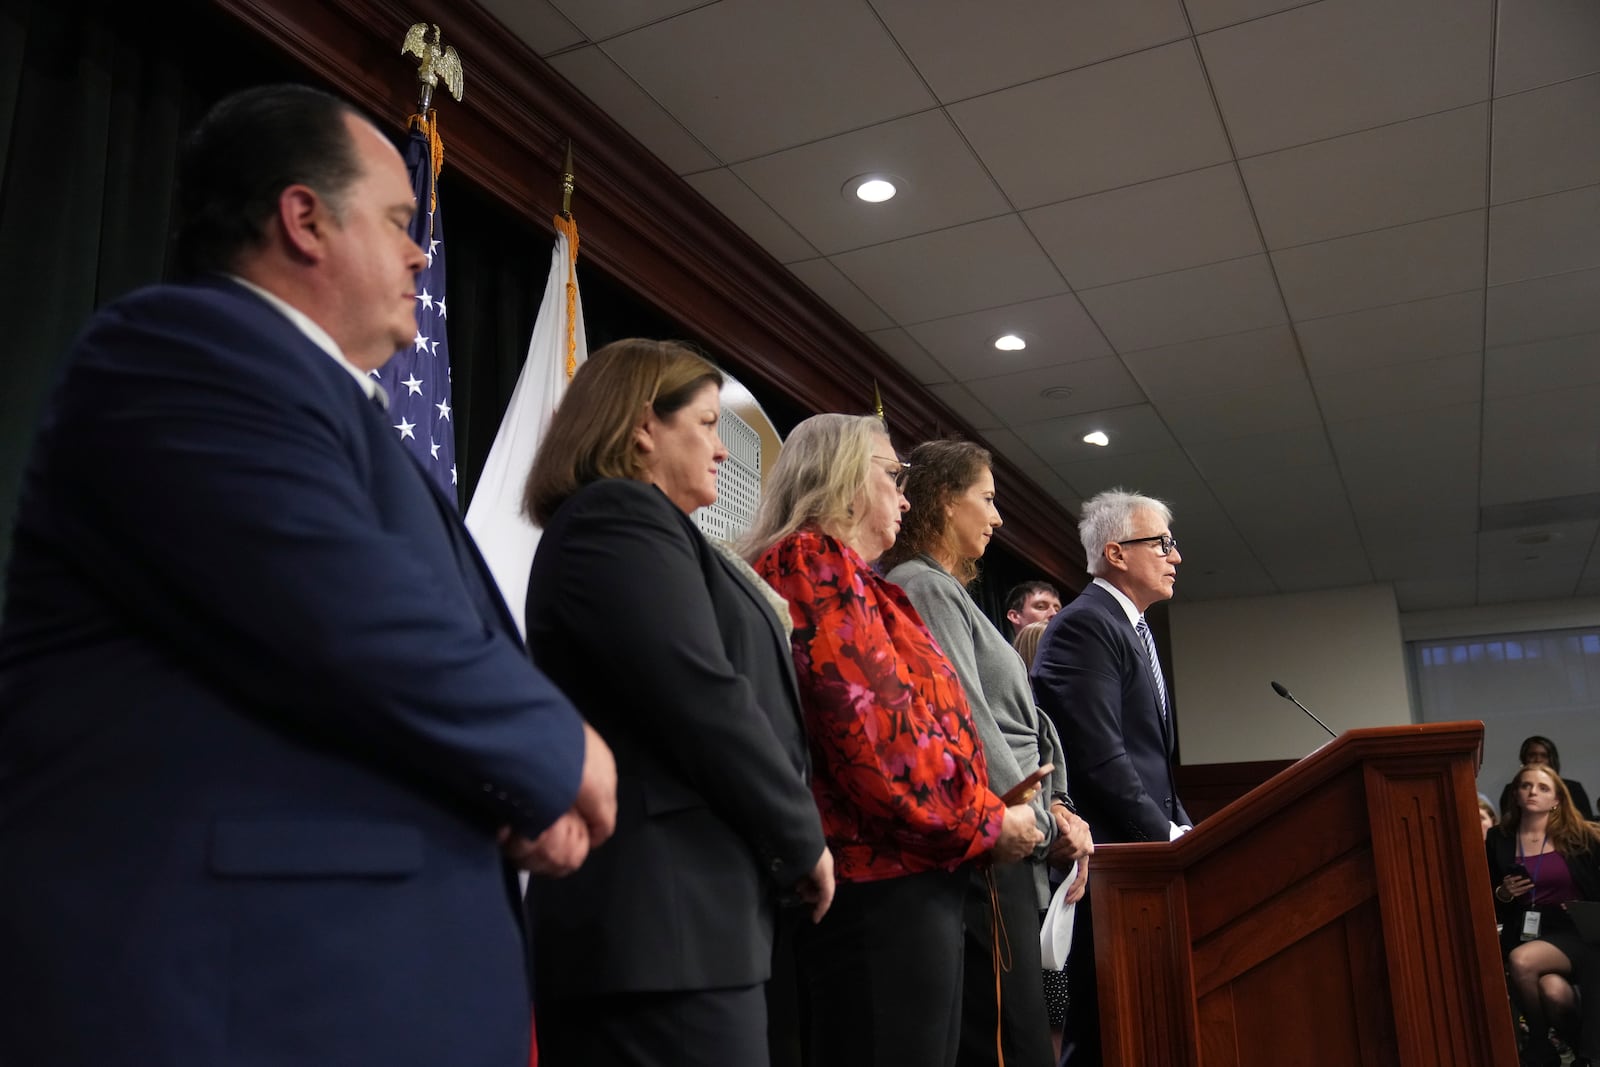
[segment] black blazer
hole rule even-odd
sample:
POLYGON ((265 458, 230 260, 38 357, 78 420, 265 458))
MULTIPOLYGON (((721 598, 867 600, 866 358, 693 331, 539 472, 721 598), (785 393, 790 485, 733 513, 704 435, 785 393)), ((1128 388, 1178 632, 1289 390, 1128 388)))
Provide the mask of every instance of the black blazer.
POLYGON ((1177 795, 1171 765, 1174 742, 1171 713, 1163 721, 1145 650, 1120 604, 1105 590, 1092 584, 1053 618, 1042 637, 1031 675, 1038 705, 1055 722, 1066 756, 1074 800, 1098 842, 1167 841, 1171 823, 1192 824, 1177 795))
POLYGON ((769 603, 655 486, 623 478, 591 483, 563 504, 543 534, 530 574, 526 617, 530 652, 614 749, 620 774, 617 834, 568 879, 535 880, 528 895, 540 1002, 588 993, 719 988, 757 984, 769 978, 776 898, 810 872, 825 847, 819 815, 807 783, 808 758, 788 641, 769 603))
MULTIPOLYGON (((1512 865, 1517 864, 1515 835, 1497 825, 1490 828, 1485 839, 1485 844, 1490 875, 1491 890, 1500 886, 1512 865)), ((1564 855, 1580 898, 1589 901, 1600 900, 1600 845, 1584 853, 1564 855)), ((1519 943, 1524 914, 1529 910, 1522 897, 1507 903, 1496 898, 1494 902, 1498 921, 1502 924, 1501 939, 1502 952, 1508 951, 1519 943)), ((1544 922, 1551 921, 1548 914, 1544 922)))

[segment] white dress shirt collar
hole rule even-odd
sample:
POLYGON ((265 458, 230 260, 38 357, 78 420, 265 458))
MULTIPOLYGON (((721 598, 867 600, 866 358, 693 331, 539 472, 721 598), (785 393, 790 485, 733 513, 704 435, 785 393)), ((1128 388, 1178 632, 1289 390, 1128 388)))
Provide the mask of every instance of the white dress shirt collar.
POLYGON ((1142 616, 1130 599, 1121 591, 1101 577, 1095 577, 1092 584, 1096 585, 1109 592, 1123 609, 1127 616, 1131 625, 1136 626, 1138 621, 1142 616))

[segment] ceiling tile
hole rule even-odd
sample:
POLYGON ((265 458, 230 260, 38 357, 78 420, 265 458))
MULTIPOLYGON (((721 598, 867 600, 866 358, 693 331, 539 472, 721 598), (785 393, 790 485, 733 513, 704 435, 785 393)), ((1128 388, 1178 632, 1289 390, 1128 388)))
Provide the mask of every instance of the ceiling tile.
MULTIPOLYGON (((671 17, 696 7, 704 6, 708 0, 549 0, 559 9, 592 40, 599 40, 671 17)), ((514 0, 520 4, 527 0, 514 0)))
POLYGON ((1066 291, 1059 274, 1016 216, 1005 216, 860 249, 835 256, 832 262, 903 325, 986 308, 1009 305, 1066 291))
POLYGON ((1483 207, 1486 185, 1488 104, 1479 104, 1242 160, 1239 165, 1269 249, 1285 248, 1483 207))
POLYGON ((1470 104, 1487 98, 1492 21, 1490 0, 1415 0, 1401 5, 1388 0, 1352 0, 1342 3, 1312 4, 1200 36, 1198 40, 1232 143, 1243 157, 1470 104))
POLYGON ((812 0, 805 4, 775 4, 746 0, 723 0, 608 40, 603 47, 607 54, 724 162, 739 161, 932 107, 934 100, 868 5, 855 0, 812 0))
POLYGON ((1396 581, 1394 585, 1397 607, 1402 612, 1411 612, 1469 606, 1476 604, 1476 580, 1474 576, 1455 578, 1408 580, 1396 581))
POLYGON ((1286 326, 1275 327, 1126 353, 1121 357, 1147 394, 1159 404, 1194 394, 1303 381, 1305 377, 1292 331, 1286 326))
POLYGON ((1484 296, 1481 288, 1471 291, 1298 322, 1295 327, 1306 362, 1314 376, 1464 353, 1479 349, 1482 345, 1484 296))
POLYGON ((1600 492, 1600 424, 1594 416, 1600 409, 1600 386, 1588 386, 1523 396, 1496 398, 1485 403, 1483 449, 1482 503, 1487 505, 1600 492))
POLYGON ((1185 454, 1176 448, 1117 456, 1106 456, 1080 462, 1057 464, 1055 469, 1084 500, 1102 491, 1119 487, 1171 503, 1184 493, 1192 496, 1203 493, 1203 483, 1185 454))
POLYGON ((825 301, 842 314, 851 324, 864 331, 883 329, 893 325, 885 313, 824 258, 788 264, 788 269, 825 301))
POLYGON ((1485 344, 1494 347, 1517 344, 1528 341, 1600 331, 1600 269, 1592 269, 1488 288, 1485 344))
POLYGON ((1360 543, 1341 540, 1336 543, 1290 549, 1277 544, 1262 553, 1263 565, 1277 588, 1284 593, 1290 593, 1371 584, 1375 580, 1360 543))
POLYGON ((1321 426, 1321 419, 1310 386, 1302 381, 1193 395, 1158 403, 1158 409, 1177 438, 1185 444, 1189 444, 1321 426))
POLYGON ((1600 125, 1594 118, 1600 111, 1600 74, 1497 100, 1493 103, 1493 136, 1491 158, 1491 202, 1500 203, 1600 182, 1600 125))
POLYGON ((1067 5, 1054 0, 1023 0, 985 6, 978 18, 969 0, 874 0, 873 6, 917 68, 942 101, 952 102, 1187 37, 1189 32, 1180 0, 1081 0, 1067 5))
POLYGON ((685 180, 742 231, 753 238, 781 262, 787 263, 816 258, 820 254, 729 169, 715 169, 686 176, 685 180))
POLYGON ((1341 469, 1365 468, 1396 471, 1400 478, 1426 481, 1428 465, 1444 460, 1454 463, 1470 462, 1477 454, 1481 421, 1481 405, 1473 403, 1430 411, 1423 419, 1411 413, 1390 414, 1330 425, 1328 431, 1341 469))
POLYGON ((1272 14, 1319 0, 1186 0, 1185 4, 1195 33, 1202 33, 1272 14))
POLYGON ((1498 0, 1498 29, 1496 37, 1495 95, 1499 96, 1600 71, 1600 6, 1589 0, 1498 0))
POLYGON ((908 371, 923 385, 951 381, 951 375, 932 357, 903 329, 894 328, 870 332, 866 335, 902 367, 908 371))
POLYGON ((1185 40, 951 105, 949 112, 1015 206, 1027 208, 1224 162, 1231 156, 1191 42, 1185 40))
POLYGON ((918 323, 907 329, 925 348, 962 381, 1111 355, 1112 350, 1075 295, 1067 294, 918 323), (1005 333, 1016 333, 1028 344, 1022 351, 1004 352, 994 349, 993 340, 1005 333))
POLYGON ((1598 185, 1496 206, 1490 212, 1488 284, 1495 285, 1600 266, 1600 185, 1598 185))
POLYGON ((978 431, 984 431, 1000 428, 1003 424, 962 385, 954 383, 928 385, 928 390, 955 413, 978 431))
POLYGON ((544 56, 583 42, 584 34, 553 5, 545 0, 484 0, 481 6, 505 27, 537 53, 544 56))
POLYGON ((1143 403, 1145 396, 1119 360, 1111 357, 1070 363, 968 382, 968 389, 1004 422, 1011 426, 1074 414, 1143 403), (1056 395, 1044 395, 1047 389, 1056 395), (1062 390, 1071 391, 1066 395, 1060 395, 1062 390))
POLYGON ((1474 211, 1270 253, 1292 317, 1299 320, 1455 293, 1484 284, 1484 211, 1474 211))
POLYGON ((1258 329, 1284 322, 1284 309, 1266 256, 1255 256, 1082 291, 1079 298, 1118 350, 1137 350, 1258 329))
POLYGON ((1410 471, 1410 482, 1390 471, 1364 472, 1342 468, 1348 497, 1358 526, 1370 544, 1380 540, 1422 540, 1437 537, 1474 537, 1479 524, 1477 460, 1475 451, 1462 459, 1427 462, 1413 456, 1397 456, 1397 463, 1410 471))
POLYGON ((1477 569, 1478 536, 1473 534, 1429 536, 1415 539, 1383 538, 1369 538, 1366 543, 1368 555, 1376 580, 1391 581, 1405 579, 1446 579, 1475 574, 1477 569))
POLYGON ((934 110, 879 124, 741 163, 733 169, 749 186, 818 248, 829 254, 1006 213, 1009 205, 942 111, 934 110), (890 174, 901 180, 899 194, 885 203, 869 204, 844 191, 847 181, 868 173, 890 174))
POLYGON ((1550 566, 1532 565, 1518 572, 1500 571, 1479 574, 1477 600, 1479 604, 1507 603, 1546 599, 1567 598, 1574 595, 1579 584, 1580 569, 1567 563, 1550 566))
POLYGON ((1185 449, 1204 476, 1236 480, 1243 480, 1304 466, 1329 465, 1333 464, 1333 455, 1324 430, 1318 426, 1188 444, 1185 449))
POLYGON ((1411 413, 1475 402, 1481 399, 1483 360, 1479 354, 1473 353, 1432 360, 1389 365, 1316 377, 1312 383, 1324 417, 1329 424, 1395 413, 1411 413))
MULTIPOLYGON (((643 90, 596 47, 590 46, 550 57, 552 67, 619 123, 654 155, 680 175, 716 166, 717 159, 643 90)), ((583 145, 580 139, 575 148, 581 177, 583 145)))
POLYGON ((1358 541, 1338 469, 1330 464, 1304 467, 1237 478, 1212 476, 1208 482, 1222 506, 1249 543, 1258 550, 1285 536, 1315 535, 1319 528, 1338 528, 1352 542, 1358 541))
POLYGON ((1107 411, 1085 413, 1017 427, 1017 436, 1044 461, 1055 467, 1078 462, 1087 462, 1145 452, 1176 449, 1176 441, 1150 405, 1136 405, 1107 411), (1082 441, 1083 435, 1099 430, 1108 435, 1110 442, 1107 446, 1090 445, 1082 441))
POLYGON ((1600 333, 1591 332, 1567 337, 1549 339, 1516 346, 1489 348, 1485 353, 1485 395, 1491 399, 1581 386, 1600 385, 1600 333))
POLYGON ((993 452, 1004 456, 1019 467, 1025 474, 1032 475, 1050 471, 1051 467, 1042 460, 1012 431, 1003 429, 985 431, 984 440, 987 447, 993 452))
POLYGON ((1081 289, 1261 253, 1262 245, 1235 166, 1230 163, 1057 203, 1022 213, 1025 221, 1074 288, 1081 289))
POLYGON ((1478 535, 1478 572, 1480 576, 1495 573, 1513 572, 1536 568, 1567 566, 1571 568, 1571 578, 1575 582, 1588 559, 1600 522, 1589 520, 1541 524, 1535 529, 1515 529, 1484 532, 1478 535))
POLYGON ((1273 595, 1280 591, 1261 566, 1252 559, 1235 563, 1231 561, 1220 568, 1211 568, 1204 561, 1180 570, 1176 595, 1186 601, 1203 601, 1273 595))

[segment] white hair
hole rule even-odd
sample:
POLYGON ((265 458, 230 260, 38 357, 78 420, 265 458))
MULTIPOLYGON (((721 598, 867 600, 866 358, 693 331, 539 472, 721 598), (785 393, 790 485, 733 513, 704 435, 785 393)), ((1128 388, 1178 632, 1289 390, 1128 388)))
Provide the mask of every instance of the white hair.
POLYGON ((1152 512, 1164 526, 1170 526, 1172 516, 1169 506, 1163 501, 1134 492, 1114 488, 1097 494, 1083 503, 1079 531, 1087 562, 1087 574, 1103 578, 1111 569, 1105 557, 1104 547, 1107 543, 1125 540, 1132 536, 1135 517, 1142 511, 1152 512))

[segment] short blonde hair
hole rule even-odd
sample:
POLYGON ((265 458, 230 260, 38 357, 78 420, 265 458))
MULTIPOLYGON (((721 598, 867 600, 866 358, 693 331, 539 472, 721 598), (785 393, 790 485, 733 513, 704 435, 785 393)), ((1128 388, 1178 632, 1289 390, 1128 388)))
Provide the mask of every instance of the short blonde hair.
POLYGON ((706 384, 723 385, 723 376, 710 362, 681 342, 627 339, 610 343, 589 356, 576 373, 558 407, 533 462, 525 485, 524 512, 539 526, 547 525, 559 507, 582 487, 603 478, 645 479, 645 470, 639 450, 635 446, 634 431, 648 407, 664 420, 687 405, 706 384))
POLYGON ((801 422, 788 436, 763 491, 761 503, 751 528, 741 542, 741 554, 752 563, 778 542, 803 527, 810 526, 848 543, 854 538, 860 518, 853 511, 857 499, 867 484, 874 442, 887 438, 887 428, 878 417, 820 413, 801 422))

